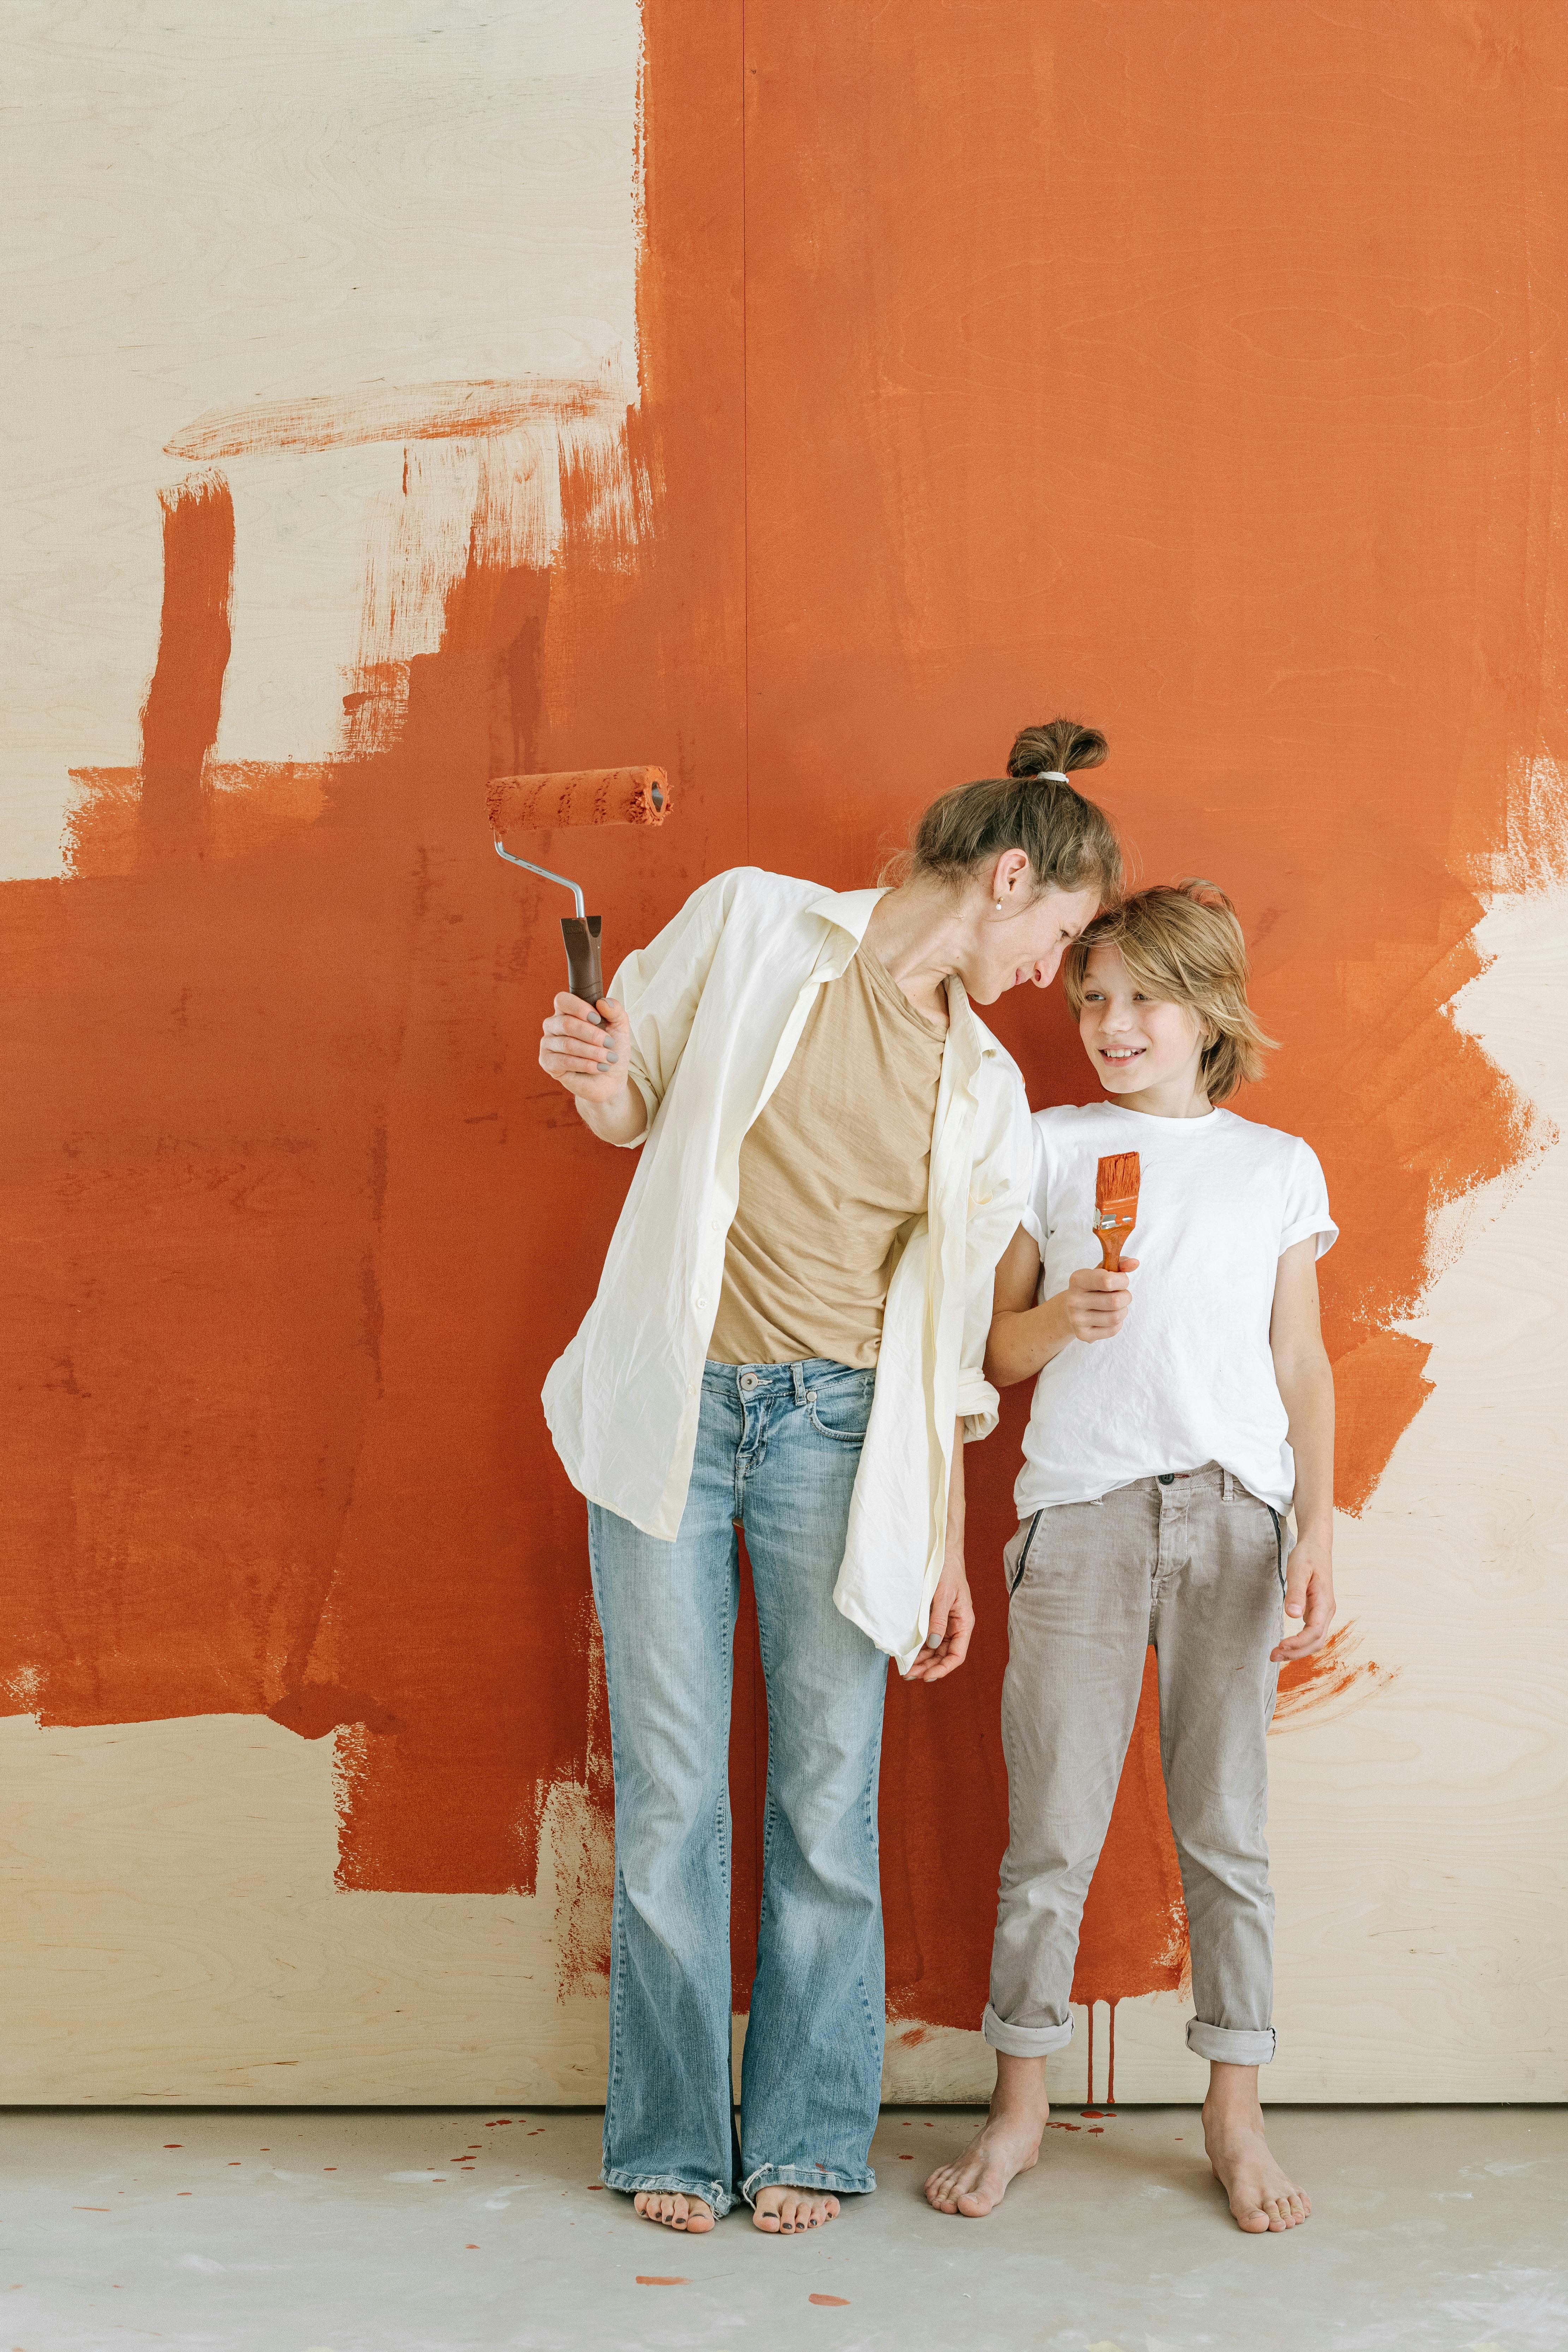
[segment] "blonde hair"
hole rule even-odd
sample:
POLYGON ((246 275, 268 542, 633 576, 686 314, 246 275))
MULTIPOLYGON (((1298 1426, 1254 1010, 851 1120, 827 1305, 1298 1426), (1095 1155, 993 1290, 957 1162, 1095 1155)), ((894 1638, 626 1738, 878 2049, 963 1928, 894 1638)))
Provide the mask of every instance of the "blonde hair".
POLYGON ((1009 755, 1006 776, 971 782, 950 791, 924 810, 907 854, 889 864, 882 877, 931 876, 956 887, 1010 849, 1021 849, 1028 857, 1037 898, 1050 889, 1070 893, 1092 886, 1105 901, 1114 898, 1121 885, 1121 857, 1114 830, 1100 807, 1050 774, 1099 766, 1108 755, 1104 735, 1066 719, 1021 730, 1009 755))
POLYGON ((1242 1083, 1256 1082, 1264 1073, 1264 1054, 1276 1045, 1262 1030, 1247 1003, 1248 959, 1242 929, 1228 897, 1215 885, 1200 878, 1142 889, 1092 921, 1071 945, 1063 964, 1063 990, 1075 1020, 1082 1010, 1089 958, 1096 947, 1115 946, 1133 983, 1152 997, 1182 1004, 1198 1016, 1204 1039, 1199 1078, 1211 1103, 1224 1102, 1242 1083))

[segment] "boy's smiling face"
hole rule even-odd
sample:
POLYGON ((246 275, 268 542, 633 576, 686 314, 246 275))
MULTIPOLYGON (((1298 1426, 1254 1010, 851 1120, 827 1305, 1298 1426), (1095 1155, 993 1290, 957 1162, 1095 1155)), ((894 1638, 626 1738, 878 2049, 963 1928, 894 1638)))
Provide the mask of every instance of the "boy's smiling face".
POLYGON ((1095 946, 1087 961, 1079 1025, 1083 1044, 1103 1087, 1122 1098, 1144 1095, 1152 1087, 1162 1090, 1157 1108, 1199 1097, 1203 1108, 1208 1108, 1197 1076, 1204 1035, 1198 1016, 1187 1006, 1148 995, 1133 982, 1115 945, 1095 946))

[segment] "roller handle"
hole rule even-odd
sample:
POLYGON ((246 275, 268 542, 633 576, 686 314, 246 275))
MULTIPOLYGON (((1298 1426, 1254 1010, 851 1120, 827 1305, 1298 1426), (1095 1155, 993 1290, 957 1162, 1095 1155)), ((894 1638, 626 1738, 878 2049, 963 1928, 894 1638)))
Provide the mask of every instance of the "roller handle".
POLYGON ((600 950, 601 917, 594 916, 562 918, 562 928, 566 949, 570 992, 595 1008, 604 992, 600 950))

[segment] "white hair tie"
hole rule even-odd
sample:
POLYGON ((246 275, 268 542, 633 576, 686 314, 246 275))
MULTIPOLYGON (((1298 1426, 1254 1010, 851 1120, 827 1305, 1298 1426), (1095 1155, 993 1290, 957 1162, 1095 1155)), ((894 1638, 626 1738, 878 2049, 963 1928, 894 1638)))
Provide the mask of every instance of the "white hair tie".
POLYGON ((1068 774, 1062 772, 1036 772, 1035 781, 1059 781, 1065 783, 1070 782, 1068 774))

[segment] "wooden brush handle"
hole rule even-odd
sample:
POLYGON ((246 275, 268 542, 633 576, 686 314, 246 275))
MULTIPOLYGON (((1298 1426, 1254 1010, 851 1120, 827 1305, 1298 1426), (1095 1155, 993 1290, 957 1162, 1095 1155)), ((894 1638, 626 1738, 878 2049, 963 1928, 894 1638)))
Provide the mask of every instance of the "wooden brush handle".
POLYGON ((1121 1228, 1114 1227, 1096 1234, 1102 1252, 1102 1269, 1110 1272, 1121 1272, 1121 1228))

